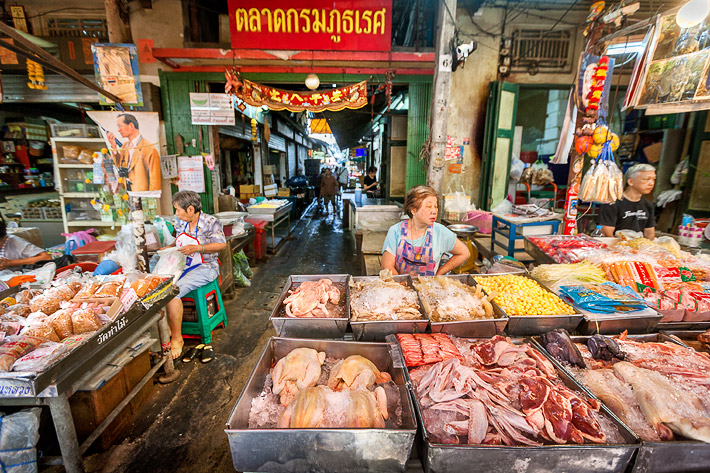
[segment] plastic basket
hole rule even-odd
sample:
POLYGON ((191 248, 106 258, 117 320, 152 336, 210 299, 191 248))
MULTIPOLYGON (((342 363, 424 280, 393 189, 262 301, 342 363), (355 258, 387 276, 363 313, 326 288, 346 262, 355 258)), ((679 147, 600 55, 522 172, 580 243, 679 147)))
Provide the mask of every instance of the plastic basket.
POLYGON ((478 227, 480 233, 489 234, 492 232, 492 213, 480 210, 474 210, 468 212, 468 216, 465 221, 465 223, 478 227))

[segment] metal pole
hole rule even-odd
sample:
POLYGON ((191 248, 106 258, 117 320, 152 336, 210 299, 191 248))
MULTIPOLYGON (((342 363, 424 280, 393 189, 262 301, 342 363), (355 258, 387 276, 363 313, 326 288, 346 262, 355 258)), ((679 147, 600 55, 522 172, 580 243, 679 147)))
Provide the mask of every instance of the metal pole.
POLYGON ((66 473, 84 473, 84 465, 80 453, 79 446, 69 403, 65 393, 57 397, 48 398, 48 403, 52 417, 56 432, 62 456, 64 466, 66 473))
POLYGON ((170 334, 170 330, 167 321, 167 311, 162 308, 162 315, 157 322, 162 355, 165 360, 163 367, 164 367, 165 374, 157 379, 162 384, 166 384, 176 380, 179 376, 179 371, 175 369, 171 353, 170 334))
POLYGON ((442 208, 442 195, 444 175, 444 158, 447 139, 447 107, 450 96, 452 65, 451 45, 454 37, 457 0, 440 0, 438 15, 437 63, 435 67, 431 111, 430 134, 430 157, 427 175, 427 184, 435 190, 440 196, 440 208, 442 208))
POLYGON ((148 256, 145 237, 144 221, 144 217, 141 200, 139 197, 130 197, 130 204, 133 227, 134 237, 136 246, 137 266, 138 271, 143 272, 149 272, 148 256))

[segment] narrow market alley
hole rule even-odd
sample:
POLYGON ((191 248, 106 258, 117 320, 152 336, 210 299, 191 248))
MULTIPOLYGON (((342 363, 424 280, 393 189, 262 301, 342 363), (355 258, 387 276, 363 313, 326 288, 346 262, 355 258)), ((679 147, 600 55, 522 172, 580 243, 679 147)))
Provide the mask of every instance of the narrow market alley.
POLYGON ((87 457, 86 465, 89 472, 139 472, 144 471, 173 473, 186 472, 223 472, 234 471, 224 426, 268 338, 276 335, 269 319, 272 307, 278 298, 288 276, 292 274, 359 274, 352 234, 343 228, 340 216, 320 216, 313 207, 308 213, 313 216, 301 219, 292 234, 293 238, 285 242, 274 256, 270 256, 254 268, 255 276, 251 287, 238 289, 236 298, 226 303, 228 326, 213 333, 213 344, 216 355, 211 363, 201 364, 199 358, 188 364, 178 362, 176 366, 180 371, 180 378, 175 382, 166 386, 157 385, 152 396, 137 415, 129 435, 106 452, 87 457))

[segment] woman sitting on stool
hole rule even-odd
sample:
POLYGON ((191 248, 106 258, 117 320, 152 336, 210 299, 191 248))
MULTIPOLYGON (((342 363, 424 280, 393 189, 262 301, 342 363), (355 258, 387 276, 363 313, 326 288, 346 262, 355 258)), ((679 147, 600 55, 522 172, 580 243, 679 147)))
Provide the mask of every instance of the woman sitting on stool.
POLYGON ((183 315, 183 307, 181 298, 190 292, 211 282, 218 278, 219 272, 217 253, 226 247, 226 240, 221 222, 215 217, 201 212, 201 200, 199 194, 191 191, 181 191, 173 195, 172 202, 177 214, 175 229, 177 236, 174 246, 178 247, 180 252, 188 256, 184 272, 176 283, 180 294, 167 304, 168 321, 171 333, 171 353, 174 360, 181 355, 184 343, 181 331, 183 315))

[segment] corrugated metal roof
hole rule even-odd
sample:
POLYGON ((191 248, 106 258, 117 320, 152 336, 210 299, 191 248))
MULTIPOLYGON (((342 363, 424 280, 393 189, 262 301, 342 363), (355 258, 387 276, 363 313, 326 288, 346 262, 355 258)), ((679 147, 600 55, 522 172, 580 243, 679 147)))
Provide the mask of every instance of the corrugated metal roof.
MULTIPOLYGON (((99 94, 85 86, 71 79, 61 75, 47 74, 45 80, 48 90, 37 90, 27 87, 28 80, 26 75, 14 74, 2 74, 3 102, 48 103, 79 102, 84 103, 99 103, 99 94)), ((84 75, 85 78, 91 81, 95 80, 94 75, 84 75)))

